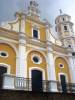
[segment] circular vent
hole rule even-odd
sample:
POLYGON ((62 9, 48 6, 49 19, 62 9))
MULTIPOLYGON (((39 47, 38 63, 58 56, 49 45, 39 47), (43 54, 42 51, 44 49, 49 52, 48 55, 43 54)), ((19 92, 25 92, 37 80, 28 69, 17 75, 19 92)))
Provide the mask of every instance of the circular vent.
POLYGON ((59 66, 60 68, 64 68, 64 65, 60 63, 59 66))
POLYGON ((8 57, 8 53, 4 51, 0 51, 0 56, 3 57, 8 57))
POLYGON ((34 55, 33 60, 36 64, 37 63, 39 62, 39 58, 35 56, 34 55))
POLYGON ((36 64, 40 64, 42 62, 42 58, 38 55, 37 54, 33 54, 31 58, 32 62, 36 64))

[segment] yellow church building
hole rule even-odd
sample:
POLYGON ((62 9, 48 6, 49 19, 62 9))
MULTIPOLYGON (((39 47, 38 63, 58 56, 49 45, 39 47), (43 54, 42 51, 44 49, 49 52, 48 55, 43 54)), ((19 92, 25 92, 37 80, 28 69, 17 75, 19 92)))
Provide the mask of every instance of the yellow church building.
POLYGON ((19 90, 32 91, 54 92, 69 92, 67 93, 75 92, 74 84, 75 82, 75 34, 73 30, 73 24, 71 21, 71 16, 70 16, 66 14, 60 14, 55 20, 55 25, 56 25, 55 29, 58 35, 58 39, 55 39, 53 35, 51 30, 52 28, 51 24, 46 19, 42 20, 40 17, 40 13, 38 5, 39 4, 35 1, 37 0, 30 0, 30 4, 29 4, 27 12, 16 12, 15 17, 16 15, 16 20, 10 22, 6 22, 1 25, 0 30, 0 76, 4 77, 3 78, 3 83, 2 88, 5 89, 19 90))

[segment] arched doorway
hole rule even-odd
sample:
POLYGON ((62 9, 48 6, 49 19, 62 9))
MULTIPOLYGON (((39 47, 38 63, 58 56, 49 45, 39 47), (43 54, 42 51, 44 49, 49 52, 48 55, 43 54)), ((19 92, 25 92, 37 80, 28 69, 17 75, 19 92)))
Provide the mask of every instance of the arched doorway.
MULTIPOLYGON (((0 66, 3 66, 6 67, 6 64, 11 66, 11 69, 10 69, 10 74, 14 74, 15 75, 16 74, 16 70, 18 69, 16 68, 16 52, 15 49, 10 45, 6 43, 0 43, 0 52, 1 52, 1 55, 0 55, 0 66), (5 64, 5 63, 7 63, 5 64), (2 64, 1 64, 2 63, 2 64)), ((9 69, 8 69, 9 70, 9 69)))
POLYGON ((66 79, 65 75, 62 75, 61 73, 60 78, 62 91, 64 93, 68 92, 67 91, 66 79))
POLYGON ((0 88, 2 88, 3 80, 3 74, 6 73, 7 73, 7 68, 3 66, 0 66, 0 88))
POLYGON ((42 72, 38 70, 33 70, 31 71, 32 83, 32 91, 43 91, 42 86, 42 72))
MULTIPOLYGON (((55 60, 55 66, 56 78, 58 82, 59 82, 61 86, 62 92, 67 92, 67 84, 65 83, 70 83, 71 81, 69 69, 69 66, 66 58, 61 57, 57 57, 55 60)), ((60 88, 58 84, 58 91, 60 91, 60 88)))
POLYGON ((3 66, 0 66, 0 76, 1 76, 5 73, 7 73, 7 68, 3 66))

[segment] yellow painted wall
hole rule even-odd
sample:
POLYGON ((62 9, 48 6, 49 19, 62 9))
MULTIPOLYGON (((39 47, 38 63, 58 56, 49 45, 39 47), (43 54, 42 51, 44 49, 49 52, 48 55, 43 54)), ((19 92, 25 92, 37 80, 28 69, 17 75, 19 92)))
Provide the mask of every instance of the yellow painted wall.
POLYGON ((30 22, 26 21, 25 26, 25 33, 30 37, 32 37, 32 26, 30 22))
POLYGON ((0 57, 0 63, 4 63, 10 65, 10 70, 11 68, 10 73, 12 74, 16 74, 16 54, 12 47, 8 46, 10 45, 0 43, 0 51, 6 51, 8 53, 8 57, 6 58, 0 57))
POLYGON ((45 27, 40 27, 40 40, 45 41, 46 41, 46 31, 45 27))
MULTIPOLYGON (((32 37, 32 30, 33 26, 31 22, 27 21, 26 20, 25 29, 25 33, 30 37, 32 37)), ((39 24, 40 37, 40 40, 43 41, 47 40, 46 39, 46 31, 44 26, 40 26, 39 24)))
POLYGON ((29 79, 29 68, 33 67, 37 67, 43 69, 45 72, 45 79, 47 79, 47 66, 45 58, 41 53, 36 51, 33 51, 29 53, 27 59, 27 70, 28 74, 27 75, 29 79), (37 64, 33 63, 33 61, 31 59, 33 54, 35 54, 39 55, 42 59, 42 63, 41 64, 37 64))
POLYGON ((59 78, 58 74, 61 73, 65 73, 66 74, 68 78, 68 82, 71 82, 70 77, 69 68, 67 63, 65 59, 64 58, 58 57, 57 59, 56 57, 55 64, 55 68, 56 74, 56 78, 59 82, 59 78), (59 67, 59 63, 63 64, 64 66, 64 68, 59 67))

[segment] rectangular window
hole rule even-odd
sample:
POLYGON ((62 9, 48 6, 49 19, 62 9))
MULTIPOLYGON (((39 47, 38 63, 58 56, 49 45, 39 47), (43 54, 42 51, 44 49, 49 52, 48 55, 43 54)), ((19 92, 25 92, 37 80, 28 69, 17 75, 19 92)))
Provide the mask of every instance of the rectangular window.
POLYGON ((34 38, 38 38, 38 30, 33 30, 33 36, 34 38))

